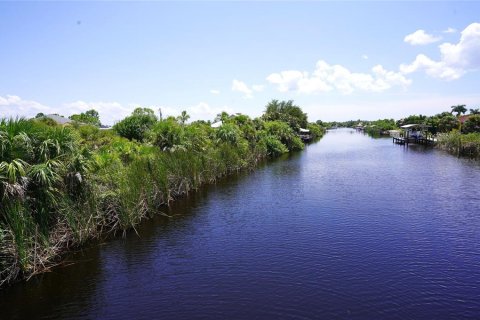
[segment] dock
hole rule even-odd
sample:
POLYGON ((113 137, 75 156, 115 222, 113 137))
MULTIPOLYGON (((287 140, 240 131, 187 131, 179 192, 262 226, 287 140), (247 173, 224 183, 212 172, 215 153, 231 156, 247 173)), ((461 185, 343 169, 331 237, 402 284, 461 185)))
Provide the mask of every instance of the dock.
POLYGON ((433 145, 435 144, 435 140, 427 138, 413 138, 397 137, 393 137, 393 143, 401 145, 407 145, 411 143, 423 145, 433 145))

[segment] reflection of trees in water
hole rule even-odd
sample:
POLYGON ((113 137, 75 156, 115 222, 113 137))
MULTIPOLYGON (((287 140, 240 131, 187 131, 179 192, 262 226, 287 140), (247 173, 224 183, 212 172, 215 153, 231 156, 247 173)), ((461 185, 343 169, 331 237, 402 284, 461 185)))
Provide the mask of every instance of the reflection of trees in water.
POLYGON ((0 290, 0 309, 1 319, 27 319, 52 318, 83 318, 94 303, 101 303, 95 294, 98 285, 102 280, 102 270, 99 262, 101 248, 96 246, 71 254, 65 259, 64 266, 54 268, 52 272, 39 275, 26 282, 21 282, 0 290), (67 265, 74 262, 72 266, 67 265))

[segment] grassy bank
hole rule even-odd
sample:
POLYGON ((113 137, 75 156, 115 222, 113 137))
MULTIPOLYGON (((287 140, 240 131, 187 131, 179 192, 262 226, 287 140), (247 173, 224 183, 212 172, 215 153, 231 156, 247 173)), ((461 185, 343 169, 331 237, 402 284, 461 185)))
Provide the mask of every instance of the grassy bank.
POLYGON ((480 159, 480 133, 474 133, 462 134, 457 131, 453 131, 449 133, 439 134, 437 138, 437 146, 441 149, 458 156, 464 156, 473 158, 480 159))
POLYGON ((134 227, 144 219, 159 213, 162 207, 206 183, 214 183, 216 179, 236 171, 253 169, 260 161, 278 156, 286 152, 303 149, 304 145, 295 132, 298 126, 308 126, 315 138, 320 138, 324 131, 320 126, 306 123, 306 115, 301 113, 300 123, 296 123, 286 108, 279 106, 260 118, 252 119, 244 115, 220 114, 221 124, 214 129, 210 123, 202 121, 186 124, 187 115, 158 121, 149 109, 138 109, 131 115, 116 125, 113 130, 100 130, 94 126, 82 125, 63 127, 37 120, 13 119, 0 120, 0 193, 1 197, 0 218, 0 286, 18 279, 26 278, 49 269, 71 248, 80 246, 88 240, 110 233, 121 233, 134 227))

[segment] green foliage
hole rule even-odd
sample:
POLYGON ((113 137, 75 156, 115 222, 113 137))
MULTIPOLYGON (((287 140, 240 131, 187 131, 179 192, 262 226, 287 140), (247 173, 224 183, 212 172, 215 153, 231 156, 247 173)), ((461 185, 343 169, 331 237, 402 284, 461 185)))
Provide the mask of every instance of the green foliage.
POLYGON ((323 136, 325 132, 325 130, 322 126, 318 124, 318 120, 317 123, 310 123, 307 125, 307 129, 311 131, 310 132, 312 136, 313 139, 315 139, 319 138, 323 136))
MULTIPOLYGON (((290 151, 303 149, 304 145, 298 135, 297 127, 307 127, 313 136, 321 136, 324 131, 318 124, 307 124, 305 114, 290 101, 280 103, 273 101, 270 115, 251 120, 247 115, 221 113, 218 117, 223 123, 219 128, 211 128, 210 122, 198 121, 187 125, 188 115, 185 111, 177 118, 171 117, 158 122, 153 110, 146 108, 136 108, 132 114, 116 124, 112 130, 98 130, 97 124, 76 126, 72 128, 46 124, 39 120, 0 119, 0 241, 0 267, 8 266, 8 274, 0 270, 0 284, 19 275, 27 276, 39 268, 43 268, 66 248, 77 245, 106 231, 125 230, 136 226, 143 218, 158 213, 162 206, 204 184, 213 182, 220 177, 239 170, 252 168, 262 159, 275 157, 290 151)), ((73 118, 91 117, 98 119, 98 113, 92 110, 73 118)))
POLYGON ((267 156, 272 158, 280 156, 280 155, 288 152, 289 151, 287 147, 279 140, 274 136, 270 135, 264 135, 260 140, 258 145, 265 146, 265 151, 267 155, 267 156))
POLYGON ((476 132, 475 133, 461 134, 458 130, 454 130, 448 133, 439 134, 437 143, 438 147, 447 151, 454 154, 461 156, 466 156, 474 158, 480 158, 480 133, 476 132))
POLYGON ((459 124, 459 123, 458 119, 454 116, 450 114, 451 115, 444 115, 438 118, 438 132, 443 132, 441 133, 449 132, 454 129, 458 128, 459 124))
POLYGON ((457 113, 457 117, 467 112, 466 106, 464 105, 458 105, 454 106, 451 106, 451 112, 454 113, 454 112, 457 113))
POLYGON ((165 120, 155 123, 150 133, 150 140, 152 144, 158 147, 162 150, 169 150, 175 147, 182 145, 183 139, 184 131, 182 127, 176 120, 169 118, 165 120))
POLYGON ((472 109, 468 109, 470 110, 470 114, 477 115, 479 115, 480 113, 480 108, 475 108, 477 109, 470 108, 472 109))
POLYGON ((187 122, 190 117, 190 114, 189 116, 185 110, 183 111, 182 111, 180 116, 176 118, 183 126, 187 122))
POLYGON ((287 123, 280 121, 269 121, 264 123, 265 131, 267 134, 275 137, 283 143, 286 146, 288 150, 292 151, 297 150, 301 150, 304 148, 304 144, 298 136, 287 123))
POLYGON ((480 132, 480 115, 476 114, 474 114, 467 119, 463 125, 462 130, 463 132, 468 133, 480 132))
POLYGON ((101 125, 98 112, 96 110, 92 109, 83 113, 71 115, 69 119, 80 122, 81 123, 87 124, 99 127, 101 125))
POLYGON ((113 130, 114 130, 121 136, 131 140, 144 141, 150 128, 158 121, 152 109, 144 108, 136 108, 133 112, 131 116, 127 117, 113 126, 113 130))
POLYGON ((229 143, 235 146, 240 139, 240 129, 235 124, 231 123, 225 123, 217 129, 216 134, 217 141, 220 142, 229 143))
POLYGON ((285 122, 293 129, 297 131, 301 128, 306 128, 308 121, 307 115, 303 112, 299 106, 294 105, 292 100, 284 101, 272 100, 267 104, 265 112, 262 118, 267 121, 275 121, 277 120, 285 122))

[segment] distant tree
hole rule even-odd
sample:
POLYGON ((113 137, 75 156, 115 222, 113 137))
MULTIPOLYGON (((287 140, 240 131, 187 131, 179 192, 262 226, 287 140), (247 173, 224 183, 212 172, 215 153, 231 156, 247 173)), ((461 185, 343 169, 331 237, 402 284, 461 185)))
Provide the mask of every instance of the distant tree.
POLYGON ((398 121, 397 120, 397 124, 399 127, 403 125, 412 124, 424 124, 427 120, 427 116, 423 115, 419 114, 421 115, 411 115, 405 118, 398 121))
POLYGON ((476 115, 480 114, 480 108, 475 108, 477 109, 468 109, 470 110, 470 114, 476 115))
POLYGON ((45 116, 45 114, 43 113, 36 113, 38 114, 34 117, 36 118, 40 118, 45 116))
POLYGON ((220 121, 224 122, 229 121, 227 120, 231 117, 230 116, 227 112, 223 111, 221 113, 217 114, 214 120, 214 122, 216 122, 220 121))
POLYGON ((127 117, 113 126, 113 129, 121 136, 131 140, 143 141, 146 137, 148 132, 153 125, 157 122, 157 118, 152 110, 148 108, 136 108, 131 115, 127 117))
POLYGON ((279 120, 288 123, 290 127, 296 131, 301 128, 306 128, 308 121, 307 115, 302 110, 299 106, 293 104, 293 100, 285 101, 271 100, 267 105, 264 113, 262 117, 265 121, 274 121, 279 120))
POLYGON ((187 122, 190 117, 190 114, 189 116, 185 110, 183 111, 182 111, 180 116, 178 117, 177 118, 179 122, 183 125, 187 122))
POLYGON ((86 124, 88 124, 99 127, 101 124, 99 117, 99 113, 96 110, 92 109, 83 113, 71 115, 69 119, 80 122, 86 124))
POLYGON ((466 133, 480 132, 480 114, 474 114, 467 119, 463 125, 462 131, 466 133))
POLYGON ((459 119, 451 114, 439 118, 438 123, 438 131, 441 132, 450 132, 450 131, 459 127, 459 119))
POLYGON ((465 105, 458 105, 454 106, 451 106, 451 113, 453 114, 454 112, 457 113, 457 117, 461 115, 461 114, 465 114, 467 111, 465 105))
POLYGON ((132 113, 133 116, 147 116, 153 118, 151 119, 155 118, 155 120, 158 120, 153 109, 142 107, 137 107, 132 113))

